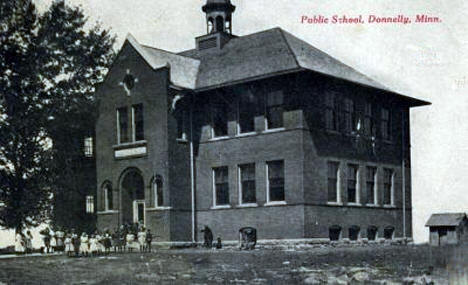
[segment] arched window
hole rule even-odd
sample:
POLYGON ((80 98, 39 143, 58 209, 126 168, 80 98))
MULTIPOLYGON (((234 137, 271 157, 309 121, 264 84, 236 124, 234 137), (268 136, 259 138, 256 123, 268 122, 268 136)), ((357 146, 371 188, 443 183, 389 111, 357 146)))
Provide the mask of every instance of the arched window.
POLYGON ((217 16, 216 19, 216 32, 220 32, 224 31, 224 20, 222 16, 217 16))
POLYGON ((378 227, 373 226, 369 226, 367 230, 367 236, 368 240, 372 241, 376 240, 377 236, 378 229, 376 228, 378 227))
POLYGON ((355 241, 358 240, 360 232, 360 227, 355 225, 354 225, 350 227, 348 231, 349 238, 351 241, 355 241))
POLYGON ((336 225, 329 227, 329 237, 331 241, 336 241, 340 240, 341 236, 341 227, 336 225))
POLYGON ((390 240, 393 239, 394 235, 394 227, 390 226, 389 226, 384 229, 384 237, 386 240, 390 240))
POLYGON ((102 210, 105 211, 113 210, 113 193, 112 186, 110 182, 106 182, 102 188, 102 210))
POLYGON ((163 207, 164 203, 163 184, 162 178, 158 176, 154 179, 152 187, 154 188, 152 189, 153 195, 153 199, 152 204, 153 202, 154 207, 163 207))
POLYGON ((208 33, 213 33, 214 31, 214 23, 213 18, 210 17, 208 20, 208 33))

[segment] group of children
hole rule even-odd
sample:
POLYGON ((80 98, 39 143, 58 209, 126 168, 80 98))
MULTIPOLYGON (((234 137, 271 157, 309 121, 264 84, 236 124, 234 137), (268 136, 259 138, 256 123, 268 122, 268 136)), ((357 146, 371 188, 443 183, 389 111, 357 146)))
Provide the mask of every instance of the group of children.
MULTIPOLYGON (((153 238, 151 231, 144 228, 137 223, 122 225, 112 233, 107 229, 102 233, 98 231, 89 235, 85 232, 80 235, 76 234, 74 228, 69 232, 58 230, 54 232, 47 228, 40 231, 44 244, 43 253, 64 252, 69 256, 95 256, 105 254, 112 252, 131 252, 135 251, 144 252, 151 252, 151 245, 153 238)), ((18 253, 25 253, 32 252, 32 236, 29 230, 25 235, 21 230, 17 230, 15 240, 15 251, 18 253)))
POLYGON ((32 242, 33 237, 30 231, 28 230, 25 235, 25 233, 19 229, 16 230, 15 239, 15 252, 19 253, 20 254, 28 253, 32 253, 33 249, 32 242))
POLYGON ((123 225, 112 233, 108 230, 105 230, 103 234, 97 231, 93 234, 89 235, 84 232, 79 237, 72 229, 71 233, 66 234, 64 242, 64 250, 68 256, 95 256, 104 254, 108 254, 111 252, 131 252, 139 250, 141 252, 151 252, 151 245, 153 238, 152 231, 136 224, 134 225, 123 225))

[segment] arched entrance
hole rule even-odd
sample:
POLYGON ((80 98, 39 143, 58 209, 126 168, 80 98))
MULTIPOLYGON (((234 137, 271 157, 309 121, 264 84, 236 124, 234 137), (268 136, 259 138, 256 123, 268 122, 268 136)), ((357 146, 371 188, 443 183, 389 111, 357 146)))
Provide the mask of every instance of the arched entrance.
POLYGON ((122 224, 128 224, 137 222, 145 224, 145 200, 144 181, 142 176, 137 169, 130 169, 124 173, 123 177, 121 181, 121 190, 122 212, 122 224))

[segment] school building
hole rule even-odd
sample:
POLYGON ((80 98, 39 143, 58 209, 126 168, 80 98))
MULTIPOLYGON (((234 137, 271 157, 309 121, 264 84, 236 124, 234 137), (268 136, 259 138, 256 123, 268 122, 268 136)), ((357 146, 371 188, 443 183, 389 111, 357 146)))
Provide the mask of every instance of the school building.
POLYGON ((113 229, 124 223, 141 222, 157 236, 157 240, 172 242, 202 240, 201 230, 206 225, 211 228, 215 237, 219 236, 224 240, 237 240, 239 228, 256 227, 258 239, 311 239, 316 238, 336 240, 389 239, 412 236, 411 168, 410 147, 410 108, 430 104, 423 101, 396 93, 280 28, 276 28, 238 37, 232 33, 232 18, 235 8, 229 0, 208 0, 202 9, 206 17, 207 33, 195 38, 195 49, 175 53, 140 44, 132 36, 128 36, 105 80, 98 89, 99 115, 96 126, 97 203, 97 227, 113 229))

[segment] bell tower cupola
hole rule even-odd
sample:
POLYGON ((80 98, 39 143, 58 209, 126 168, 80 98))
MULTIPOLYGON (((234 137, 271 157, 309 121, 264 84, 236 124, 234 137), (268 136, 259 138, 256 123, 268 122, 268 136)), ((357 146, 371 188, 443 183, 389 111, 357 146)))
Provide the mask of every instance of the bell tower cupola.
POLYGON ((206 4, 202 7, 202 11, 206 14, 207 28, 207 34, 219 33, 223 33, 232 34, 232 14, 235 10, 235 6, 231 4, 231 0, 207 0, 206 4))

